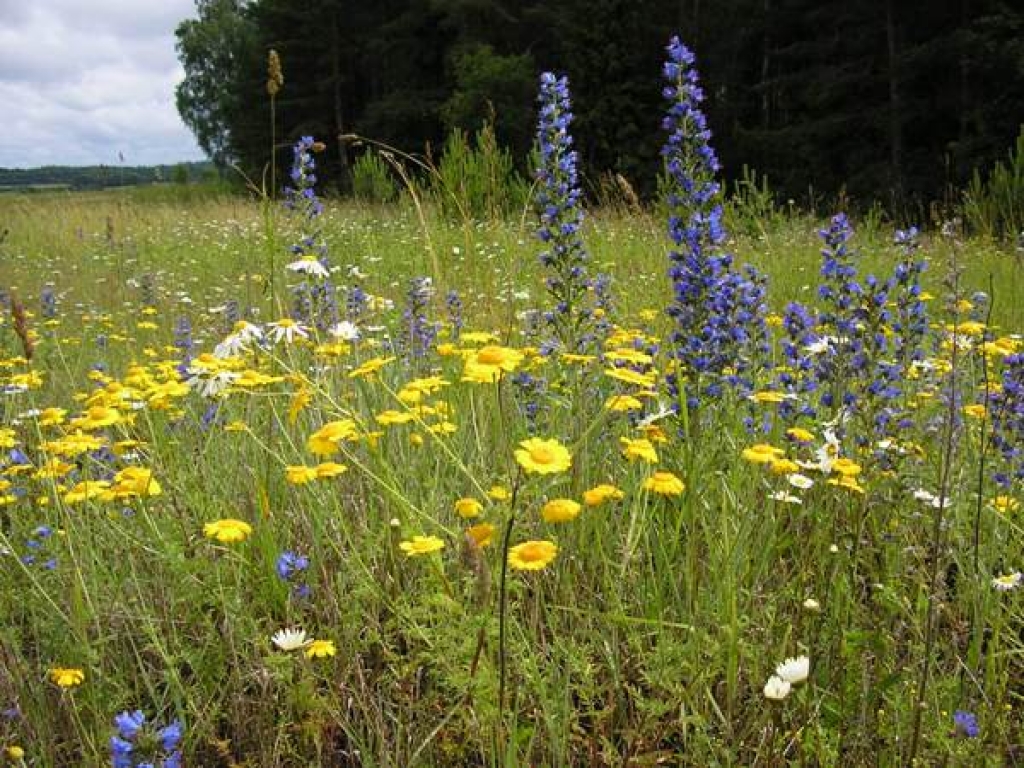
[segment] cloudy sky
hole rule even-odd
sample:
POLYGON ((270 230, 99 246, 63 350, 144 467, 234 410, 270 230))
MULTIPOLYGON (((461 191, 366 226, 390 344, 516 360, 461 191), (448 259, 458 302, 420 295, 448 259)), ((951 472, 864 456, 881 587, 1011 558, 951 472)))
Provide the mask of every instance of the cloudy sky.
POLYGON ((204 159, 201 151, 176 113, 173 88, 183 75, 174 50, 174 29, 180 21, 194 15, 194 0, 0 0, 0 167, 29 167, 43 165, 118 164, 120 152, 128 165, 162 163, 204 159))

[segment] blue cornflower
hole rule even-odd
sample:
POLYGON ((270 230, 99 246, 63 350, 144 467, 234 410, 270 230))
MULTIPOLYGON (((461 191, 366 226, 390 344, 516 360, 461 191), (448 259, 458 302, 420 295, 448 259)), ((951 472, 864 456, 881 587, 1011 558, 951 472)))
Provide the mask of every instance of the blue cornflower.
POLYGON ((285 581, 290 581, 295 575, 306 571, 309 566, 309 559, 292 551, 284 551, 279 556, 276 562, 276 570, 279 577, 285 581))
POLYGON ((969 738, 974 738, 978 736, 980 732, 976 716, 970 712, 962 710, 956 710, 953 716, 954 728, 956 735, 969 738))
POLYGON ((278 557, 276 563, 276 571, 279 578, 291 586, 293 596, 300 599, 306 599, 311 592, 309 585, 301 581, 310 564, 309 558, 291 551, 284 551, 278 557))
POLYGON ((55 289, 52 284, 47 284, 41 289, 40 298, 41 312, 43 317, 48 319, 56 317, 57 313, 57 299, 55 289))

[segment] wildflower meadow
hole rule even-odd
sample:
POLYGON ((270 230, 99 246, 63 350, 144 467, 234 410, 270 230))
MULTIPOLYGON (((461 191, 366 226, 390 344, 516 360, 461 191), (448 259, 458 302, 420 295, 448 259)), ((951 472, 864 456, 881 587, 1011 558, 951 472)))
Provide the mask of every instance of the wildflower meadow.
POLYGON ((521 204, 491 216, 454 215, 425 191, 414 164, 384 150, 373 155, 398 186, 392 202, 338 201, 324 194, 316 174, 323 137, 300 136, 278 189, 254 183, 256 193, 179 199, 130 190, 0 196, 0 580, 0 764, 16 766, 297 766, 1014 765, 1024 761, 1024 336, 1024 283, 1014 247, 971 235, 954 215, 898 227, 881 217, 756 210, 724 190, 693 53, 676 38, 665 49, 661 114, 633 116, 663 126, 663 170, 657 203, 590 205, 579 180, 570 81, 556 71, 539 78, 534 180, 521 204))

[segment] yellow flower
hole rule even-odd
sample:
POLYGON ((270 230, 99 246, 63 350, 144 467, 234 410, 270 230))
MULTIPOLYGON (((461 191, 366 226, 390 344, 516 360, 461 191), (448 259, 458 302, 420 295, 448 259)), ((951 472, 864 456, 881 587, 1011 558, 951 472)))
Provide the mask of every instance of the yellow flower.
POLYGON ((228 518, 205 524, 204 529, 204 535, 208 538, 215 539, 222 543, 236 543, 244 541, 252 532, 252 527, 244 521, 228 518))
POLYGON ((631 461, 639 459, 652 464, 658 462, 658 455, 656 450, 650 440, 643 438, 632 439, 624 437, 620 437, 620 443, 623 447, 623 455, 631 461))
POLYGON ((583 497, 584 503, 589 507, 599 506, 607 501, 616 500, 620 500, 625 497, 623 491, 610 484, 601 484, 584 492, 583 497))
POLYGON ((520 448, 515 450, 515 458, 518 463, 527 473, 548 474, 563 472, 567 471, 571 465, 571 456, 568 450, 555 439, 530 438, 519 443, 520 448))
POLYGON ((378 357, 367 361, 352 371, 348 374, 349 378, 370 377, 386 365, 396 359, 395 357, 382 358, 378 357))
POLYGON ((794 427, 786 430, 786 435, 797 442, 805 443, 813 441, 815 437, 813 433, 805 429, 797 427, 794 427))
POLYGON ((103 496, 109 491, 110 483, 106 481, 81 481, 72 487, 64 494, 63 499, 66 504, 74 504, 94 498, 103 496))
POLYGON ((295 393, 291 401, 288 411, 288 422, 293 425, 297 420, 300 414, 309 404, 312 400, 312 395, 308 389, 302 388, 295 393))
POLYGON ((741 457, 745 460, 754 463, 764 463, 768 464, 772 463, 784 455, 784 451, 767 444, 757 444, 744 449, 741 453, 741 457))
POLYGON ((286 481, 292 484, 299 485, 307 484, 318 477, 316 468, 302 465, 292 465, 286 467, 286 481))
POLYGON ((49 678, 53 683, 62 688, 68 689, 82 684, 85 678, 85 674, 83 670, 76 668, 70 668, 54 667, 49 670, 49 678))
POLYGON ((466 534, 477 547, 482 548, 487 546, 492 542, 495 531, 495 526, 489 523, 480 523, 466 529, 466 534))
POLYGON ((337 477, 347 471, 347 466, 334 462, 325 462, 319 464, 315 467, 315 471, 317 479, 321 479, 337 477))
POLYGON ((560 523, 569 522, 575 519, 579 514, 582 506, 577 502, 571 499, 559 498, 548 502, 541 508, 541 515, 544 521, 548 523, 560 523))
POLYGON ((676 496, 681 494, 685 489, 685 485, 681 479, 671 472, 665 471, 657 471, 643 483, 645 489, 657 494, 669 496, 676 496))
POLYGON ((126 498, 142 496, 159 496, 162 492, 161 486, 152 477, 152 472, 149 468, 137 467, 127 467, 115 475, 114 480, 110 490, 115 498, 126 498))
POLYGON ((443 549, 445 545, 444 541, 437 537, 431 536, 421 536, 417 535, 412 537, 412 541, 403 541, 398 545, 409 557, 432 553, 443 549))
POLYGON ((50 459, 45 463, 33 474, 33 478, 38 479, 49 479, 62 477, 70 472, 76 466, 61 461, 55 457, 50 459))
POLYGON ((475 498, 468 497, 461 498, 456 501, 454 506, 455 510, 460 517, 467 519, 479 516, 483 509, 483 504, 475 498))
POLYGON ((505 373, 514 371, 523 361, 524 355, 521 351, 496 345, 487 345, 466 358, 463 374, 463 381, 479 383, 492 383, 496 381, 505 373))
POLYGON ((845 478, 852 478, 861 473, 862 469, 860 465, 845 457, 841 457, 834 460, 832 464, 832 471, 842 475, 845 478))
POLYGON ((773 474, 782 475, 788 475, 798 472, 801 467, 791 460, 784 458, 773 460, 768 467, 773 474))
POLYGON ((6 748, 5 752, 9 759, 16 761, 22 760, 25 756, 25 752, 23 748, 17 745, 11 745, 6 748))
POLYGON ((506 488, 500 485, 494 485, 488 490, 487 494, 492 500, 499 501, 508 501, 511 497, 511 492, 506 488))
POLYGON ((640 373, 628 368, 608 368, 603 371, 609 377, 621 381, 628 384, 632 384, 643 388, 648 389, 654 386, 656 379, 656 373, 640 373))
POLYGON ((558 552, 558 547, 554 542, 543 540, 530 540, 517 545, 510 548, 508 554, 508 563, 514 570, 542 570, 554 560, 558 552))
POLYGON ((332 640, 313 640, 305 650, 305 656, 310 659, 316 659, 334 657, 337 652, 335 645, 332 640))
POLYGON ((827 480, 828 484, 854 491, 855 492, 861 494, 865 492, 863 487, 858 483, 855 476, 849 475, 844 475, 839 478, 834 478, 827 480))
POLYGON ((83 416, 77 418, 72 422, 74 426, 87 431, 90 431, 117 424, 122 421, 122 414, 114 408, 101 405, 96 405, 87 409, 83 416))
POLYGON ((782 393, 773 391, 759 391, 749 396, 750 400, 757 403, 763 403, 775 404, 783 402, 787 397, 782 393))
POLYGON ((377 422, 383 426, 387 426, 399 424, 404 424, 414 420, 414 416, 410 411, 402 412, 394 410, 385 410, 375 417, 377 422))
POLYGON ((653 357, 646 353, 629 348, 618 348, 605 353, 605 359, 612 362, 623 362, 638 365, 650 365, 653 361, 653 357))
POLYGON ((641 401, 634 396, 621 394, 611 396, 605 401, 605 409, 615 412, 622 412, 641 409, 643 405, 641 401))
POLYGON ((990 500, 990 504, 996 511, 1004 514, 1017 511, 1021 506, 1021 502, 1017 499, 1007 495, 999 495, 990 500))
POLYGON ((338 443, 344 440, 355 440, 358 435, 356 423, 351 419, 345 419, 327 423, 308 438, 307 443, 307 449, 315 455, 324 456, 331 455, 339 451, 338 443))
POLYGON ((490 344, 498 339, 493 333, 482 331, 466 331, 461 334, 460 339, 467 344, 490 344))
POLYGON ((55 426, 64 423, 67 411, 61 408, 51 407, 43 410, 39 415, 39 426, 55 426))
POLYGON ((986 417, 986 410, 984 404, 971 404, 973 405, 968 405, 963 408, 965 415, 978 419, 982 419, 986 417))

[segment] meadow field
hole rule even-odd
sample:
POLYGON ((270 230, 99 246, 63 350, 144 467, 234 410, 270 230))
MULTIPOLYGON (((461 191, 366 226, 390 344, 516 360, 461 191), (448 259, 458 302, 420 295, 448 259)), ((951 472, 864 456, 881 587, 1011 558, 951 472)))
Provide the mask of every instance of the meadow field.
MULTIPOLYGON (((0 741, 7 764, 220 766, 605 765, 1012 765, 1024 759, 1020 714, 1024 692, 1020 449, 1024 408, 1021 359, 1024 299, 1019 252, 951 230, 921 235, 918 249, 894 245, 891 226, 869 220, 837 249, 836 224, 787 211, 765 219, 727 207, 728 250, 767 275, 765 340, 743 374, 750 384, 682 405, 665 384, 673 370, 669 239, 658 211, 591 210, 583 232, 596 282, 592 349, 588 354, 545 349, 546 276, 531 214, 484 222, 451 220, 426 207, 326 202, 311 236, 307 220, 274 202, 219 196, 191 199, 123 192, 0 196, 2 319, 0 323, 0 741), (807 338, 792 302, 822 309, 822 247, 865 275, 922 263, 920 351, 900 371, 890 421, 877 421, 877 410, 830 408, 796 383, 811 378, 815 355, 841 354, 845 339, 807 338), (293 265, 312 246, 327 276, 293 265)), ((869 394, 853 366, 826 386, 869 394)), ((905 298, 894 282, 890 325, 870 332, 891 337, 905 298)))

